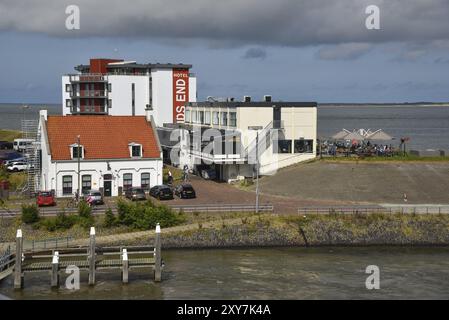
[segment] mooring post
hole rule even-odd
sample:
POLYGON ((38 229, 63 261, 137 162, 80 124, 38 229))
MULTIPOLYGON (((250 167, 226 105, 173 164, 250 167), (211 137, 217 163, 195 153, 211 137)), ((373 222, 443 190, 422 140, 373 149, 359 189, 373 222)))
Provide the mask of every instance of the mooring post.
POLYGON ((127 249, 124 248, 122 251, 122 281, 124 284, 128 283, 128 273, 129 265, 128 258, 127 249))
POLYGON ((57 251, 55 251, 53 255, 52 262, 51 281, 51 286, 52 288, 56 288, 59 287, 59 252, 57 251))
POLYGON ((96 259, 95 252, 95 227, 91 227, 90 230, 90 243, 88 256, 89 270, 89 275, 88 284, 90 285, 94 285, 95 283, 95 257, 96 259))
POLYGON ((22 231, 23 230, 19 229, 17 230, 16 239, 16 255, 15 259, 14 276, 14 287, 15 289, 19 289, 23 288, 24 280, 23 278, 22 267, 23 242, 22 231))
POLYGON ((159 223, 156 225, 155 242, 155 269, 154 279, 157 283, 161 281, 161 242, 160 235, 161 231, 159 223))

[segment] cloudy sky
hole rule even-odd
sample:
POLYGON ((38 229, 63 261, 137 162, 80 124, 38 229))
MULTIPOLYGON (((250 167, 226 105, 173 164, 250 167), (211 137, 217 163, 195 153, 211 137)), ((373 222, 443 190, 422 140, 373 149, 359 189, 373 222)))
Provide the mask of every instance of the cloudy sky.
POLYGON ((384 102, 449 101, 449 0, 191 0, 53 0, 0 0, 0 58, 2 63, 0 81, 0 102, 35 103, 61 103, 61 75, 74 72, 74 65, 88 62, 91 57, 123 58, 140 62, 179 62, 193 64, 198 80, 198 94, 200 99, 210 96, 224 97, 250 95, 257 99, 269 93, 277 100, 332 102, 384 102), (380 9, 380 30, 368 30, 365 25, 366 15, 365 8, 370 5, 377 5, 380 9), (66 30, 67 5, 77 5, 80 9, 80 30, 66 30))

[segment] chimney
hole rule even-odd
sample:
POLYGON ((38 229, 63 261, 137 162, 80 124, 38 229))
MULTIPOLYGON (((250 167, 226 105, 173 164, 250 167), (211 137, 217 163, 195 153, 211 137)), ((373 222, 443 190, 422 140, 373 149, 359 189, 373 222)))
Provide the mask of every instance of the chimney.
POLYGON ((40 117, 43 117, 45 121, 47 121, 47 117, 48 113, 47 110, 40 110, 39 113, 40 117))
POLYGON ((271 102, 272 100, 272 96, 270 95, 264 95, 264 102, 271 102))
POLYGON ((249 103, 250 101, 251 103, 251 96, 244 96, 243 102, 249 103))

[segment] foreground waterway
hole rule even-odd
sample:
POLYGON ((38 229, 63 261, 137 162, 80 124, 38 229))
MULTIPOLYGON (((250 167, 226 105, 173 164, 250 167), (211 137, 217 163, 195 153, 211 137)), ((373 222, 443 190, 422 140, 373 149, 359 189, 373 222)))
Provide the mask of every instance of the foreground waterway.
POLYGON ((239 249, 175 250, 162 251, 165 264, 162 283, 151 282, 151 270, 131 271, 129 285, 121 285, 119 272, 98 272, 97 283, 94 287, 87 286, 87 274, 82 273, 80 291, 70 291, 64 288, 66 275, 61 273, 61 288, 57 290, 50 290, 50 275, 45 273, 25 274, 25 288, 20 291, 14 291, 11 276, 0 284, 0 293, 14 299, 449 299, 449 248, 445 247, 351 247, 335 247, 331 248, 285 248, 239 249), (365 284, 366 279, 369 275, 365 273, 368 265, 377 265, 380 270, 380 290, 367 290, 365 284))

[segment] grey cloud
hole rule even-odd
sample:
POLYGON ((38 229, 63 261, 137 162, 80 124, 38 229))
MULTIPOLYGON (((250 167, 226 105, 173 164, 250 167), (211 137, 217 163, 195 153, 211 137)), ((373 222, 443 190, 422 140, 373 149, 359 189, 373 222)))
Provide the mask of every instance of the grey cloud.
POLYGON ((345 44, 340 44, 332 46, 327 46, 319 49, 316 55, 319 58, 323 60, 353 60, 358 58, 367 53, 372 49, 372 45, 367 43, 343 43, 345 44))
POLYGON ((266 50, 261 48, 249 48, 245 53, 245 54, 243 57, 243 58, 248 59, 262 59, 262 60, 266 58, 267 54, 266 50))
POLYGON ((363 43, 376 43, 396 41, 412 41, 449 40, 449 4, 447 0, 310 0, 232 0, 222 1, 200 0, 129 0, 125 2, 118 0, 57 0, 28 1, 22 0, 2 0, 0 4, 0 30, 44 33, 52 36, 67 37, 83 37, 98 36, 102 37, 153 38, 180 40, 202 40, 243 45, 267 45, 298 46, 362 42, 363 43), (81 8, 81 30, 69 31, 65 29, 65 7, 75 3, 81 8), (381 30, 366 30, 365 25, 365 7, 374 4, 381 8, 381 30))

